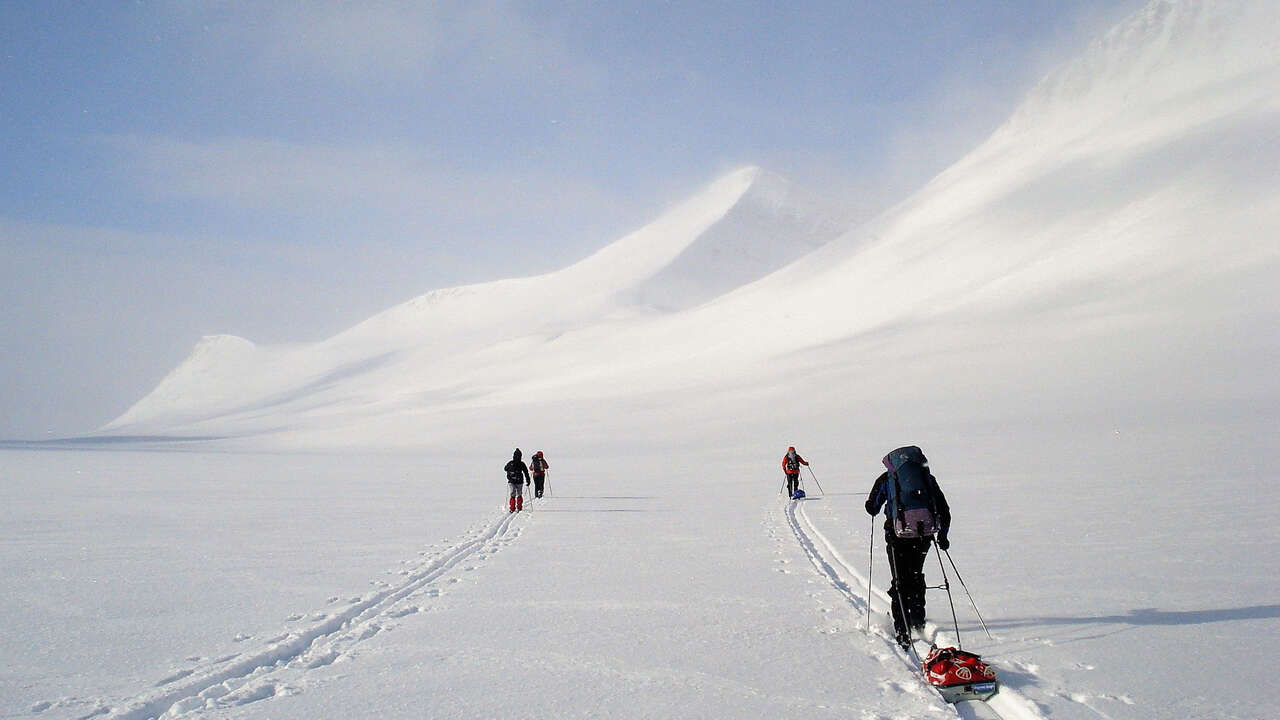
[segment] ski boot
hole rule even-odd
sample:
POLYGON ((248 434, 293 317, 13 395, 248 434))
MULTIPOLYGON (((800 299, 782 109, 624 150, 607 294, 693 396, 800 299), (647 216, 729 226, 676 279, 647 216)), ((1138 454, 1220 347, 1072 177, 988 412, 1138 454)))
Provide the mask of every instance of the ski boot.
POLYGON ((895 641, 905 652, 910 652, 912 645, 911 635, 905 631, 898 631, 895 636, 895 641))

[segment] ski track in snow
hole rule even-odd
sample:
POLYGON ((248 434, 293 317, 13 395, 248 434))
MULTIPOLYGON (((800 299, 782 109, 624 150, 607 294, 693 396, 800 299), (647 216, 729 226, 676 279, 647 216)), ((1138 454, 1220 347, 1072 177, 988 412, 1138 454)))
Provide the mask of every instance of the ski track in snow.
MULTIPOLYGON (((787 500, 785 513, 788 525, 818 575, 824 578, 850 605, 860 618, 865 617, 870 603, 872 612, 886 612, 890 601, 886 592, 872 586, 868 577, 854 568, 805 513, 804 506, 809 500, 787 500)), ((971 701, 951 705, 959 717, 969 719, 1012 720, 1045 720, 1046 716, 1039 711, 1035 704, 1002 682, 998 693, 985 702, 971 701)), ((889 652, 878 656, 882 663, 891 658, 899 658, 919 684, 928 687, 921 677, 918 667, 902 656, 885 630, 877 626, 871 626, 870 633, 885 640, 889 652)), ((927 623, 926 633, 935 637, 939 631, 935 624, 927 623)), ((895 679, 889 684, 904 688, 902 681, 895 679)))
MULTIPOLYGON (((322 621, 304 630, 283 633, 269 640, 269 646, 262 650, 220 658, 205 665, 173 672, 153 685, 157 689, 122 702, 73 700, 41 703, 38 712, 71 704, 84 704, 96 707, 81 719, 103 717, 115 720, 139 720, 174 717, 196 711, 237 706, 300 692, 299 680, 306 672, 349 659, 356 645, 393 626, 392 621, 424 610, 417 602, 442 594, 433 584, 466 560, 486 558, 519 535, 520 529, 511 527, 519 515, 502 511, 501 517, 476 530, 469 531, 467 538, 440 551, 418 553, 425 556, 413 569, 401 570, 402 578, 397 584, 375 581, 379 589, 363 596, 350 598, 348 607, 333 614, 311 614, 322 621)), ((339 597, 332 597, 329 604, 340 602, 339 597)), ((289 620, 296 621, 302 617, 294 614, 289 620)))

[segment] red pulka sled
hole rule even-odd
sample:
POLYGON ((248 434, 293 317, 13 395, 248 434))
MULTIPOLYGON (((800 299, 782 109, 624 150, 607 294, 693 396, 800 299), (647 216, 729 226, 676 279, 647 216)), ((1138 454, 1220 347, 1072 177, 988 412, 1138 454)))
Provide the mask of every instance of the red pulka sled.
POLYGON ((946 702, 951 703, 972 700, 986 700, 997 693, 998 687, 995 670, 982 661, 978 655, 953 647, 939 648, 933 645, 921 666, 926 680, 940 693, 946 702))

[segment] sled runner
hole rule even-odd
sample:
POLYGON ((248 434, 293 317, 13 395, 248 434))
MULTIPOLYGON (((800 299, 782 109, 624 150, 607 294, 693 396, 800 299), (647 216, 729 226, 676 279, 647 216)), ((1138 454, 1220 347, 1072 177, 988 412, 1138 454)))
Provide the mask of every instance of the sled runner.
POLYGON ((946 702, 953 703, 971 700, 984 701, 996 694, 998 687, 995 670, 982 661, 978 655, 952 647, 940 648, 933 646, 921 665, 925 678, 941 695, 946 702))

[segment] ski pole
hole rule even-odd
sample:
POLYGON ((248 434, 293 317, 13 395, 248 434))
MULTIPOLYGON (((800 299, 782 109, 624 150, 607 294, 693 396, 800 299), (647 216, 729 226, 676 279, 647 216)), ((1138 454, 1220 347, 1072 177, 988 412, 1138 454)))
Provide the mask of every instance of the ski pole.
POLYGON ((871 621, 872 574, 874 554, 875 516, 871 517, 871 531, 869 543, 869 567, 867 577, 867 632, 870 633, 871 621))
POLYGON ((948 551, 943 551, 946 555, 965 591, 985 632, 989 639, 994 639, 989 631, 973 598, 955 564, 948 551))
POLYGON ((825 495, 825 491, 820 484, 812 470, 811 467, 808 467, 811 476, 814 480, 821 493, 825 495))
MULTIPOLYGON (((953 620, 953 625, 955 629, 957 646, 962 649, 962 644, 958 625, 958 621, 949 585, 949 579, 945 571, 945 567, 942 562, 942 550, 939 548, 936 554, 943 577, 943 587, 947 594, 953 620)), ((933 538, 933 542, 936 546, 936 538, 933 538)))

